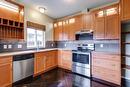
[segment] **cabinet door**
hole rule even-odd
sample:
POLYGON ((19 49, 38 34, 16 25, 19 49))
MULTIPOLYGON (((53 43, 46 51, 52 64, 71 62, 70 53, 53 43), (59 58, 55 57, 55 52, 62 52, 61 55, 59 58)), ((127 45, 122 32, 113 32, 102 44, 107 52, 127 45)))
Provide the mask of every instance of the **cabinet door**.
POLYGON ((116 13, 116 15, 107 16, 105 20, 105 27, 106 25, 105 32, 105 39, 119 39, 119 17, 116 13))
POLYGON ((52 55, 49 55, 51 54, 47 52, 46 56, 45 65, 45 69, 47 70, 51 68, 52 66, 52 58, 53 60, 52 55))
POLYGON ((75 33, 82 30, 83 28, 83 19, 84 15, 82 14, 80 15, 78 15, 74 17, 75 19, 74 28, 75 26, 75 33))
POLYGON ((45 55, 42 53, 37 53, 35 54, 34 65, 34 74, 38 74, 44 71, 45 69, 45 55))
POLYGON ((57 41, 62 41, 62 37, 63 39, 62 34, 62 30, 63 26, 62 28, 62 22, 58 22, 57 26, 54 28, 54 40, 57 41))
POLYGON ((120 24, 119 19, 119 5, 117 4, 110 6, 107 8, 106 9, 105 23, 105 39, 119 39, 119 28, 120 24))
POLYGON ((130 9, 129 11, 130 5, 130 0, 121 0, 121 8, 122 16, 122 20, 129 20, 130 18, 130 9))
POLYGON ((52 63, 52 67, 54 67, 58 65, 57 62, 58 64, 57 60, 58 62, 58 57, 57 59, 58 55, 57 57, 58 52, 56 51, 51 51, 52 59, 51 58, 52 63))
POLYGON ((75 24, 75 18, 70 18, 69 21, 69 40, 75 40, 75 35, 76 31, 75 24))
POLYGON ((72 52, 70 51, 62 51, 62 55, 61 62, 62 66, 61 64, 62 68, 63 68, 71 70, 72 66, 72 52))
POLYGON ((11 85, 12 83, 12 61, 11 56, 9 59, 4 57, 5 58, 1 60, 1 58, 0 61, 1 61, 0 64, 0 79, 1 77, 0 81, 0 85, 1 87, 5 87, 11 85))
POLYGON ((83 29, 89 29, 93 30, 94 29, 94 25, 93 14, 91 13, 85 13, 83 19, 83 29))
POLYGON ((61 39, 65 41, 69 40, 69 30, 70 32, 69 27, 69 23, 68 22, 70 21, 66 20, 64 21, 63 22, 63 39, 61 39))
POLYGON ((98 17, 95 21, 95 31, 94 35, 95 39, 104 39, 105 35, 104 32, 105 34, 105 18, 103 17, 99 18, 98 17))

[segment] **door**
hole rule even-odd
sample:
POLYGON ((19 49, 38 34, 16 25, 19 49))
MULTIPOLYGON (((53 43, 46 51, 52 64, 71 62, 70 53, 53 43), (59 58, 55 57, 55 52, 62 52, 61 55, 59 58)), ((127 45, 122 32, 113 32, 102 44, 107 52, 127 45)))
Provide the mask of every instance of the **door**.
POLYGON ((129 11, 130 5, 130 0, 121 0, 121 6, 122 16, 122 20, 129 20, 130 18, 130 9, 129 11))
POLYGON ((106 9, 105 24, 105 39, 119 39, 119 27, 120 25, 119 20, 119 16, 118 5, 114 5, 109 7, 106 9))
POLYGON ((1 76, 0 82, 0 86, 4 87, 8 85, 11 85, 12 83, 12 65, 13 64, 10 63, 6 64, 0 65, 0 78, 1 76))

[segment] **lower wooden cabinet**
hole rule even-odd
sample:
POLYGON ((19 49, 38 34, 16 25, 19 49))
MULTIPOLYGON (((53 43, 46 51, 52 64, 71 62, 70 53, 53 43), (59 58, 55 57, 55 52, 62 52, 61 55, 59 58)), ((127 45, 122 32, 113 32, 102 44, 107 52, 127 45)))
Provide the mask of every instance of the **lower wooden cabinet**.
POLYGON ((0 57, 0 79, 1 77, 0 82, 0 87, 4 87, 8 86, 12 84, 12 57, 10 56, 6 57, 0 57))
POLYGON ((106 81, 116 84, 121 85, 121 66, 120 55, 114 54, 116 55, 107 53, 99 52, 93 52, 92 55, 92 77, 93 77, 106 81))
POLYGON ((52 68, 53 67, 57 66, 58 65, 57 62, 57 58, 58 60, 57 55, 57 51, 47 51, 49 52, 45 52, 46 57, 45 60, 45 70, 48 70, 52 68))
POLYGON ((68 50, 61 50, 59 51, 58 52, 58 66, 65 69, 72 70, 72 51, 68 50))
POLYGON ((38 75, 42 73, 51 69, 52 68, 57 66, 57 51, 45 51, 47 52, 43 52, 35 53, 34 66, 34 76, 38 75))

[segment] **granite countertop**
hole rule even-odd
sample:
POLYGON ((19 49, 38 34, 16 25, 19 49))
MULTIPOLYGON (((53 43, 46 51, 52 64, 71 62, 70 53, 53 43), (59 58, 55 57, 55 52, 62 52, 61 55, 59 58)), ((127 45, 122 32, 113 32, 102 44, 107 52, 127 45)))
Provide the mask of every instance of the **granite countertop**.
POLYGON ((58 50, 58 48, 50 48, 46 49, 38 50, 34 50, 22 51, 14 52, 10 52, 0 53, 0 57, 5 56, 9 56, 18 55, 31 53, 42 52, 47 51, 58 50))
POLYGON ((23 51, 13 52, 8 52, 0 53, 0 57, 5 56, 9 56, 18 55, 25 54, 34 53, 47 51, 60 50, 70 50, 72 49, 68 49, 64 48, 66 49, 62 48, 45 48, 47 49, 34 50, 23 51))

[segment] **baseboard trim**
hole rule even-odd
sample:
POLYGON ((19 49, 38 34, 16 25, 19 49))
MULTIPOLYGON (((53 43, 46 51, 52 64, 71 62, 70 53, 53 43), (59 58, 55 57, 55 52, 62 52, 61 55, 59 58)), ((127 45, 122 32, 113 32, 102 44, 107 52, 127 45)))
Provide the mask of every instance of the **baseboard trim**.
POLYGON ((111 87, 121 87, 121 86, 113 83, 102 80, 94 77, 92 77, 92 80, 98 82, 102 84, 107 85, 111 87))

